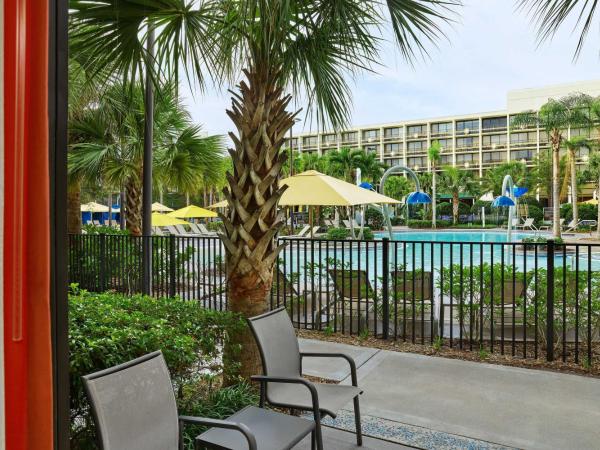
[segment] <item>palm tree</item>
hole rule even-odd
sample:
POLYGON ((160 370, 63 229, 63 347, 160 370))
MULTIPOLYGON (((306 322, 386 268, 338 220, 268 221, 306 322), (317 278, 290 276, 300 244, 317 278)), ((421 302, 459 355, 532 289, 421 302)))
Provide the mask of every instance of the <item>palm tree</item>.
POLYGON ((371 152, 366 153, 361 151, 354 159, 355 167, 360 168, 362 177, 374 184, 379 182, 383 174, 384 170, 387 166, 379 160, 376 154, 371 152))
POLYGON ((576 22, 575 29, 580 29, 580 34, 577 46, 574 55, 575 59, 579 56, 590 28, 592 26, 594 17, 598 4, 598 0, 518 0, 518 4, 519 8, 527 12, 536 26, 538 31, 538 40, 541 42, 552 38, 561 26, 568 20, 571 15, 576 17, 576 22))
POLYGON ((438 140, 434 140, 428 150, 428 158, 429 158, 432 176, 432 228, 436 229, 437 200, 436 198, 437 178, 437 165, 441 157, 441 146, 438 140))
POLYGON ((560 158, 560 149, 563 143, 563 134, 566 129, 579 127, 588 123, 587 111, 582 108, 582 100, 580 96, 575 95, 557 99, 551 99, 541 107, 539 113, 529 111, 514 116, 511 124, 513 128, 539 127, 545 130, 548 134, 550 141, 552 153, 552 197, 553 219, 553 234, 555 238, 560 238, 561 234, 560 223, 560 185, 559 180, 560 158))
POLYGON ((337 151, 330 152, 328 155, 328 159, 332 170, 336 175, 338 174, 342 176, 345 181, 350 182, 354 182, 354 172, 358 165, 360 158, 364 156, 364 151, 360 149, 353 149, 344 147, 337 151))
MULTIPOLYGON (((93 179, 115 188, 124 186, 125 197, 124 202, 128 229, 134 235, 141 235, 141 188, 143 163, 144 107, 143 90, 138 84, 132 87, 117 83, 108 87, 97 104, 87 109, 86 113, 71 122, 70 127, 73 134, 79 136, 77 142, 72 145, 69 154, 69 171, 72 177, 93 179)), ((187 112, 176 98, 172 86, 162 88, 155 106, 154 164, 158 169, 154 174, 159 184, 181 189, 185 192, 190 192, 198 185, 201 177, 210 172, 222 153, 221 137, 200 138, 200 128, 192 124, 187 112)))
POLYGON ((576 151, 582 147, 589 147, 589 140, 583 136, 577 136, 570 139, 565 140, 564 144, 567 149, 567 151, 569 166, 568 177, 570 181, 572 200, 573 221, 576 227, 579 219, 578 212, 578 203, 577 205, 578 195, 577 171, 576 164, 576 151))
MULTIPOLYGON (((600 152, 595 152, 590 156, 587 170, 589 175, 594 181, 596 188, 596 199, 600 201, 600 152)), ((600 202, 597 206, 598 210, 597 224, 597 238, 600 239, 600 202)))
POLYGON ((504 178, 507 174, 511 176, 515 184, 521 187, 530 187, 530 183, 527 166, 520 161, 508 161, 492 168, 486 171, 482 179, 482 188, 486 193, 490 192, 495 196, 503 194, 501 191, 504 178))
POLYGON ((446 166, 442 172, 440 181, 441 189, 442 189, 452 195, 453 215, 453 222, 456 226, 458 222, 459 214, 459 201, 461 193, 466 193, 475 194, 478 189, 478 183, 473 179, 473 172, 450 166, 446 166))

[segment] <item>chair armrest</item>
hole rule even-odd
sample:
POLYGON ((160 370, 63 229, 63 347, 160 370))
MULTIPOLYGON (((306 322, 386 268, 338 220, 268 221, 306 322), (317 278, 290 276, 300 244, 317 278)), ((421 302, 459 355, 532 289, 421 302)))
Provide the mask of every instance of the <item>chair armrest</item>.
POLYGON ((302 378, 283 377, 263 375, 258 375, 250 377, 252 381, 257 381, 261 383, 261 397, 263 397, 264 389, 265 385, 269 382, 285 383, 292 384, 301 384, 307 387, 310 392, 313 408, 314 419, 316 423, 320 423, 320 413, 318 395, 316 388, 311 382, 302 378))
POLYGON ((236 430, 243 434, 248 444, 248 450, 257 450, 256 440, 250 429, 244 424, 231 421, 199 417, 185 416, 179 416, 180 428, 180 449, 183 442, 182 436, 185 423, 208 426, 218 428, 236 430))
POLYGON ((301 358, 306 357, 325 357, 342 358, 346 360, 350 365, 352 385, 357 387, 357 371, 355 362, 353 358, 348 355, 341 353, 331 353, 323 352, 325 353, 317 352, 301 352, 300 354, 301 358))

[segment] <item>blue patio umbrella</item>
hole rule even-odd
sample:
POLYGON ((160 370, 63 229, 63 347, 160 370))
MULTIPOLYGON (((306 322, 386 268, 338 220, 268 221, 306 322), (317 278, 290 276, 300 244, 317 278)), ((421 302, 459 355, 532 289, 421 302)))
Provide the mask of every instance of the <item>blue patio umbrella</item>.
POLYGON ((359 184, 359 187, 370 190, 373 190, 373 185, 371 183, 367 182, 363 182, 359 184))
POLYGON ((522 196, 529 191, 527 187, 516 187, 516 185, 513 189, 513 193, 516 198, 518 198, 522 196))
POLYGON ((515 203, 510 197, 503 195, 495 198, 491 206, 494 207, 506 207, 515 206, 515 203))
POLYGON ((432 200, 430 196, 424 192, 420 191, 416 191, 409 194, 406 201, 407 204, 428 204, 432 203, 432 200))

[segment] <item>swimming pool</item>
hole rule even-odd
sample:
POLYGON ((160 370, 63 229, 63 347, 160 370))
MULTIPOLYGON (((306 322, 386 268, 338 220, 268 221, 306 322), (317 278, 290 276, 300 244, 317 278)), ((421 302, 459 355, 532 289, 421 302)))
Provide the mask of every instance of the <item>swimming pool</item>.
MULTIPOLYGON (((393 240, 404 241, 433 242, 469 242, 478 243, 482 242, 489 243, 504 243, 508 242, 506 231, 467 230, 453 230, 451 231, 442 230, 438 231, 398 231, 393 233, 393 240)), ((512 232, 512 241, 520 242, 523 238, 536 236, 533 232, 512 232)), ((388 236, 387 232, 375 233, 376 238, 381 239, 388 236)))

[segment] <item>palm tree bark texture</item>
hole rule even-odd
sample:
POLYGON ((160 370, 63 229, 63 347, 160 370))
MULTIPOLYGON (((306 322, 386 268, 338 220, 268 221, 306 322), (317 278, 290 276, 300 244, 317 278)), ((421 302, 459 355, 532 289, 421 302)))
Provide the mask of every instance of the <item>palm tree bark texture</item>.
MULTIPOLYGON (((233 163, 233 174, 228 174, 228 187, 223 191, 229 205, 228 215, 221 214, 225 230, 222 238, 226 252, 229 309, 247 318, 266 312, 273 280, 273 267, 279 253, 284 246, 277 246, 275 237, 284 223, 284 217, 277 212, 277 203, 286 188, 278 186, 281 169, 287 156, 280 148, 296 114, 285 111, 291 99, 291 95, 284 95, 282 87, 278 85, 278 71, 273 71, 266 67, 255 67, 244 71, 246 79, 239 84, 239 93, 232 92, 232 107, 227 113, 237 128, 237 133, 228 133, 236 148, 230 151, 233 163)), ((261 372, 259 351, 249 329, 231 338, 233 346, 239 350, 240 376, 245 378, 261 372)))

